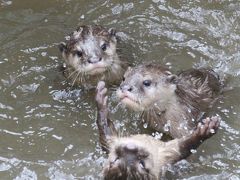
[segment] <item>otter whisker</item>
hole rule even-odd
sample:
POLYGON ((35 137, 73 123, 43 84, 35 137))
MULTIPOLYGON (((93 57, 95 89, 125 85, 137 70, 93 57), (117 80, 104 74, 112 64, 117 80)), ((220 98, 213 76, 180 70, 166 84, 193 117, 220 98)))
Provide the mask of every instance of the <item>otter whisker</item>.
POLYGON ((82 83, 86 82, 86 80, 87 72, 85 71, 83 71, 81 75, 80 83, 81 82, 82 83))
POLYGON ((107 67, 107 69, 106 69, 108 77, 112 76, 111 75, 112 68, 111 67, 107 67))
POLYGON ((68 79, 75 74, 78 70, 75 70, 71 73, 70 74, 67 78, 68 79))
POLYGON ((108 153, 110 150, 109 145, 108 147, 107 143, 103 143, 105 144, 101 143, 101 145, 102 149, 108 153))
MULTIPOLYGON (((113 86, 109 88, 113 91, 115 91, 119 88, 115 86, 113 86)), ((117 95, 113 96, 116 97, 116 96, 117 95)))
POLYGON ((124 132, 122 131, 118 131, 116 136, 119 138, 124 137, 124 132))
POLYGON ((85 71, 81 74, 80 79, 80 83, 83 83, 85 75, 85 71))
POLYGON ((79 71, 74 80, 71 87, 73 87, 76 81, 76 80, 81 72, 82 71, 79 71))
POLYGON ((78 82, 83 83, 81 81, 82 73, 78 76, 78 82))

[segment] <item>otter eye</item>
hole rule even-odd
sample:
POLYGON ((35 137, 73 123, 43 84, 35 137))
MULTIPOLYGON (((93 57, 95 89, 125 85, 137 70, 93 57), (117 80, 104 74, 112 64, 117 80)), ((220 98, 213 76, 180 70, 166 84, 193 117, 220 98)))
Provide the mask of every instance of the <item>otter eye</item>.
POLYGON ((83 56, 82 55, 82 52, 80 51, 76 51, 75 54, 79 57, 83 56))
POLYGON ((143 83, 143 85, 147 87, 151 85, 152 81, 151 83, 151 80, 144 80, 143 83))
POLYGON ((121 158, 117 157, 116 158, 114 161, 115 162, 119 160, 121 158))
POLYGON ((145 169, 145 162, 142 160, 141 161, 140 159, 139 164, 142 169, 145 169))
POLYGON ((102 50, 105 51, 106 51, 107 47, 107 44, 105 42, 101 47, 102 50))
POLYGON ((122 81, 125 81, 125 77, 124 78, 123 76, 122 81))

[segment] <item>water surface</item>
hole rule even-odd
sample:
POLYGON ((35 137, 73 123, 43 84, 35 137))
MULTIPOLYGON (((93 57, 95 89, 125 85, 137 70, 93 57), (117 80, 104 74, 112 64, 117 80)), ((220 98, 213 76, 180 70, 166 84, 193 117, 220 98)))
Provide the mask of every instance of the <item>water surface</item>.
MULTIPOLYGON (((123 57, 128 56, 133 64, 139 64, 143 62, 158 62, 169 67, 174 72, 193 67, 210 67, 217 71, 221 76, 225 75, 227 80, 227 86, 232 87, 216 105, 210 114, 219 114, 222 118, 221 127, 218 133, 202 145, 194 155, 177 165, 175 173, 170 173, 170 179, 240 179, 240 124, 239 120, 240 116, 239 94, 240 86, 240 3, 236 1, 213 0, 205 1, 183 1, 151 0, 131 1, 103 0, 95 1, 73 0, 47 0, 43 1, 35 0, 0 0, 0 66, 1 70, 0 79, 0 179, 98 179, 105 156, 99 147, 97 130, 95 123, 95 104, 92 97, 94 93, 85 93, 79 89, 70 88, 58 70, 58 66, 63 62, 57 47, 59 42, 80 24, 91 24, 96 23, 108 27, 112 27, 118 30, 122 40, 123 57)), ((110 95, 110 107, 112 117, 123 132, 133 132, 137 123, 138 115, 116 106, 114 95, 110 95)))

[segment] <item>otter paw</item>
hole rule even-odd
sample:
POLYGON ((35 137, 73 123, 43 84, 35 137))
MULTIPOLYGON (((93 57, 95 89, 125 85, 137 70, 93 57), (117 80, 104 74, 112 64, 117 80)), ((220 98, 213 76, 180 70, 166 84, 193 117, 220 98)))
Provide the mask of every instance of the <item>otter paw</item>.
POLYGON ((220 117, 216 116, 209 118, 208 116, 207 118, 202 120, 202 123, 199 123, 196 130, 195 130, 194 134, 200 138, 202 140, 206 139, 210 137, 215 134, 216 134, 217 131, 219 127, 220 123, 220 117))
POLYGON ((95 101, 96 99, 98 109, 102 109, 107 107, 107 98, 106 94, 107 92, 107 88, 105 86, 105 82, 103 81, 99 81, 96 89, 96 94, 95 101))

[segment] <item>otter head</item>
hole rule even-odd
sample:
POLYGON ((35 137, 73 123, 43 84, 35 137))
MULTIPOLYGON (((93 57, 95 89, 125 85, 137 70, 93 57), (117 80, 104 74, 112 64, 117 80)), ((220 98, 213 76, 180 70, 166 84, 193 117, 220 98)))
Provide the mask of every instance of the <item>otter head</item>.
POLYGON ((132 69, 128 69, 125 74, 121 84, 117 91, 117 96, 121 102, 123 104, 136 111, 144 111, 156 106, 161 110, 164 111, 168 104, 175 98, 176 80, 176 76, 172 74, 165 68, 155 64, 148 64, 146 65, 141 65, 136 67, 132 69))
POLYGON ((66 63, 68 67, 73 68, 74 71, 88 75, 94 75, 102 73, 109 69, 114 62, 113 61, 117 58, 116 51, 116 46, 117 42, 116 37, 116 31, 112 29, 108 30, 100 26, 94 25, 96 26, 81 26, 75 31, 71 35, 69 40, 65 43, 60 44, 59 48, 66 63))
POLYGON ((147 180, 154 179, 154 172, 152 172, 154 168, 153 155, 146 149, 146 145, 144 146, 141 141, 129 138, 121 138, 116 141, 111 147, 110 154, 109 152, 109 157, 106 163, 103 171, 104 177, 105 180, 142 180, 147 180))

